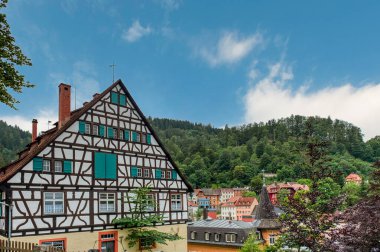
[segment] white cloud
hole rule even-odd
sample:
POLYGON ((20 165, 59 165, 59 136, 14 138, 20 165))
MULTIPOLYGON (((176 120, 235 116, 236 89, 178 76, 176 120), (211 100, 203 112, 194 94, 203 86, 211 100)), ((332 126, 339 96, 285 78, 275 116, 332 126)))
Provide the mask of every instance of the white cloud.
POLYGON ((58 117, 57 112, 56 110, 46 108, 39 111, 38 111, 37 115, 32 118, 27 116, 21 115, 14 115, 0 116, 0 120, 6 121, 8 125, 17 126, 23 130, 31 132, 32 130, 32 119, 37 119, 38 121, 38 133, 45 131, 49 128, 48 127, 52 128, 54 123, 56 122, 58 117), (51 121, 50 126, 48 124, 49 121, 51 121))
POLYGON ((263 42, 262 34, 258 32, 250 36, 244 37, 245 36, 240 36, 235 32, 226 32, 218 41, 216 45, 207 46, 207 47, 203 45, 199 46, 195 49, 197 55, 203 59, 211 66, 215 66, 225 64, 232 64, 237 62, 241 60, 247 56, 253 49, 263 42))
POLYGON ((307 92, 307 88, 304 86, 294 90, 287 86, 288 82, 293 79, 293 75, 291 67, 282 62, 269 66, 269 74, 251 86, 244 98, 245 110, 245 123, 265 121, 275 118, 280 118, 289 116, 292 114, 296 115, 313 116, 317 115, 323 117, 331 116, 333 118, 347 121, 361 128, 364 134, 364 138, 368 139, 380 134, 380 117, 377 116, 380 110, 380 83, 372 83, 359 87, 354 87, 349 83, 336 87, 328 87, 312 92, 307 92))
POLYGON ((122 36, 123 39, 131 43, 136 41, 140 39, 142 37, 148 35, 152 32, 152 29, 148 26, 145 27, 141 26, 140 22, 138 20, 133 22, 132 26, 125 31, 123 31, 122 36))

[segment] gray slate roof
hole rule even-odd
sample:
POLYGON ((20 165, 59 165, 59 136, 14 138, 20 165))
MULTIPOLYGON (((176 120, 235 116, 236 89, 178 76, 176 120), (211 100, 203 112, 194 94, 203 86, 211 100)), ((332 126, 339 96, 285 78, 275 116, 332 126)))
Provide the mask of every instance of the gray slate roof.
POLYGON ((198 227, 221 228, 238 229, 242 229, 253 228, 253 227, 252 223, 248 222, 239 221, 235 220, 222 220, 214 219, 212 220, 204 220, 196 221, 191 224, 192 223, 188 223, 189 226, 198 227))

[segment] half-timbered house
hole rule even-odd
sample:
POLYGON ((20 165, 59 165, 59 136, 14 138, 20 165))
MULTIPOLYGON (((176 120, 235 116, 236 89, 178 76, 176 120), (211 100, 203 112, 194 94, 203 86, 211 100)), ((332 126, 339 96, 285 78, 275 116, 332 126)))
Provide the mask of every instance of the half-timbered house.
POLYGON ((121 80, 120 79, 100 94, 95 94, 92 101, 84 104, 82 108, 71 111, 70 100, 70 85, 59 84, 59 119, 53 128, 37 136, 37 121, 33 119, 32 142, 19 155, 19 159, 4 167, 0 171, 1 201, 13 205, 11 217, 7 207, 1 207, 1 234, 5 237, 11 232, 12 239, 62 247, 68 251, 86 251, 90 249, 99 249, 105 251, 130 251, 125 240, 127 230, 121 230, 111 223, 113 219, 127 216, 131 207, 124 198, 132 188, 147 187, 153 188, 149 197, 156 204, 148 210, 153 214, 163 214, 165 224, 157 227, 160 231, 176 233, 186 239, 173 242, 167 246, 154 248, 159 251, 186 251, 186 240, 187 236, 186 223, 188 219, 187 202, 187 192, 192 191, 191 187, 179 170, 121 80))

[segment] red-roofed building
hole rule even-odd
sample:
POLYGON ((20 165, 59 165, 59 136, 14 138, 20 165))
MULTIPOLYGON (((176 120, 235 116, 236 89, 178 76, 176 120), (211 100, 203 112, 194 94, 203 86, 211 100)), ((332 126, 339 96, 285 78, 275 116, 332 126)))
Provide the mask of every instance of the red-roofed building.
POLYGON ((290 196, 293 196, 297 190, 309 190, 309 187, 306 185, 299 184, 294 182, 288 182, 286 183, 275 183, 268 186, 267 187, 269 198, 271 200, 272 204, 276 204, 278 203, 277 198, 277 194, 281 189, 285 189, 289 191, 290 196))
POLYGON ((358 174, 352 173, 348 175, 345 179, 346 183, 351 183, 360 184, 362 183, 362 179, 358 174))
POLYGON ((258 205, 258 202, 256 198, 252 197, 241 197, 235 202, 236 210, 236 216, 237 220, 243 220, 242 216, 243 217, 245 215, 249 215, 253 210, 256 205, 258 205))

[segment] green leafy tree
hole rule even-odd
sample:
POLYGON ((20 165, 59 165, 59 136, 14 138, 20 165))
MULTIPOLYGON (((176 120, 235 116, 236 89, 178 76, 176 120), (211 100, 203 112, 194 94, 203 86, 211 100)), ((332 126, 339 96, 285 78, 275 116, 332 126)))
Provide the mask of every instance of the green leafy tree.
POLYGON ((131 211, 129 216, 113 220, 113 223, 122 227, 123 228, 129 228, 129 232, 126 238, 130 249, 140 243, 141 251, 145 249, 150 251, 152 247, 155 243, 158 243, 167 245, 167 241, 173 241, 183 239, 177 234, 172 234, 159 231, 153 228, 157 224, 163 224, 163 217, 156 213, 148 213, 148 210, 154 208, 156 204, 148 195, 151 190, 143 187, 134 190, 127 194, 126 198, 126 202, 130 204, 133 208, 131 211))
POLYGON ((342 191, 346 196, 344 203, 344 208, 349 207, 355 205, 361 198, 361 185, 357 185, 356 183, 346 183, 342 189, 342 191))
POLYGON ((250 187, 251 185, 251 190, 255 192, 257 195, 260 192, 263 185, 263 180, 261 176, 259 175, 256 176, 251 179, 250 187))
POLYGON ((244 191, 242 194, 243 197, 257 197, 257 194, 253 191, 244 191))
POLYGON ((246 240, 240 250, 240 252, 260 252, 262 251, 259 246, 259 241, 257 239, 256 235, 251 233, 246 240))
MULTIPOLYGON (((14 92, 21 93, 24 87, 29 88, 34 86, 28 82, 25 83, 24 76, 20 74, 16 67, 17 66, 22 66, 24 65, 31 66, 31 60, 25 56, 22 52, 20 47, 15 44, 15 40, 11 33, 9 24, 8 24, 5 13, 0 13, 0 25, 1 29, 0 38, 0 58, 1 56, 0 65, 0 101, 10 107, 15 109, 15 104, 19 102, 11 95, 10 90, 13 90, 14 92)), ((0 0, 0 10, 6 7, 8 0, 0 0)))

